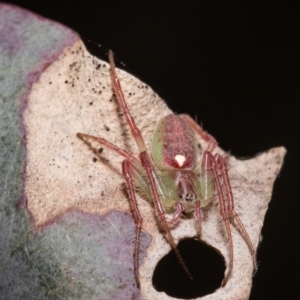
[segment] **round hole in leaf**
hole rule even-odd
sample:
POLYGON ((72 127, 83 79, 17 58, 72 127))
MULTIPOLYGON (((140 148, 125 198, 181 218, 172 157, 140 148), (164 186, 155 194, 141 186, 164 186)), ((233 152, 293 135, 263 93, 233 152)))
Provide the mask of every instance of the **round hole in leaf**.
POLYGON ((158 291, 164 292, 170 296, 183 299, 190 299, 204 296, 212 293, 221 286, 222 281, 224 277, 225 265, 223 257, 213 248, 204 243, 194 239, 186 239, 178 242, 178 249, 189 270, 193 277, 193 279, 189 279, 179 262, 173 250, 159 261, 154 271, 152 281, 154 288, 158 291))

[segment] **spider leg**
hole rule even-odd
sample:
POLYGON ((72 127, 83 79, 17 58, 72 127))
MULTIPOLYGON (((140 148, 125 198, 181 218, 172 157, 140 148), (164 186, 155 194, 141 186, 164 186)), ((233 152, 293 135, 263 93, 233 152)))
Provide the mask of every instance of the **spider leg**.
POLYGON ((128 160, 124 160, 122 164, 122 173, 125 179, 127 185, 129 197, 129 200, 132 213, 136 226, 136 234, 134 252, 134 266, 136 282, 138 287, 140 287, 139 272, 139 254, 140 246, 139 248, 140 241, 140 237, 142 226, 143 221, 139 210, 135 194, 134 183, 133 184, 132 174, 134 171, 132 166, 128 160))
POLYGON ((232 191, 228 175, 228 170, 225 162, 223 157, 221 155, 217 154, 215 156, 216 163, 221 175, 225 191, 226 191, 227 205, 228 215, 233 219, 236 221, 237 226, 249 248, 251 255, 252 255, 254 268, 255 270, 257 267, 255 250, 248 234, 245 228, 240 219, 234 210, 234 203, 232 191))
POLYGON ((178 223, 179 219, 180 220, 182 213, 184 210, 184 208, 181 202, 176 202, 174 205, 174 207, 176 207, 175 213, 173 214, 172 218, 169 222, 169 226, 171 227, 178 223))
POLYGON ((142 173, 144 173, 144 171, 141 165, 140 161, 126 151, 127 150, 122 149, 106 140, 105 139, 86 134, 81 133, 77 133, 77 137, 84 141, 86 144, 90 145, 87 141, 88 139, 93 140, 106 147, 113 151, 122 156, 127 160, 138 170, 142 173))
POLYGON ((100 138, 87 134, 77 133, 77 136, 84 141, 89 139, 93 140, 106 147, 114 151, 118 154, 124 157, 125 159, 122 163, 122 173, 126 183, 128 189, 129 199, 130 206, 136 227, 136 233, 134 251, 134 266, 136 282, 138 287, 140 287, 139 272, 138 274, 139 266, 139 256, 140 236, 143 222, 137 203, 133 178, 141 185, 146 186, 145 178, 145 173, 140 161, 131 155, 125 150, 124 150, 102 138, 100 138))
POLYGON ((163 205, 159 196, 158 189, 161 190, 160 185, 159 179, 154 169, 153 164, 150 159, 146 149, 145 143, 140 131, 136 125, 133 117, 130 112, 125 99, 119 79, 117 76, 112 51, 109 51, 109 58, 110 66, 113 88, 116 94, 117 99, 132 133, 140 152, 139 157, 148 179, 149 184, 155 208, 160 221, 163 228, 167 235, 170 244, 172 248, 175 252, 178 259, 188 276, 192 279, 192 277, 185 264, 177 248, 165 218, 163 205))
POLYGON ((218 198, 220 207, 220 213, 223 219, 225 226, 228 238, 229 244, 229 261, 227 274, 226 274, 224 280, 223 278, 222 286, 225 286, 228 280, 232 270, 233 264, 233 245, 231 232, 229 220, 230 215, 229 215, 227 207, 225 204, 225 197, 222 189, 218 172, 217 168, 217 164, 215 159, 213 155, 209 152, 208 151, 204 151, 202 163, 203 172, 210 172, 213 178, 215 187, 217 191, 218 198))
POLYGON ((193 278, 192 277, 184 261, 181 256, 177 247, 175 243, 169 227, 168 225, 164 214, 165 214, 162 203, 159 197, 156 184, 158 184, 157 176, 154 169, 153 165, 146 151, 142 152, 141 152, 139 156, 142 164, 147 174, 147 179, 148 177, 151 192, 153 199, 155 208, 160 221, 163 228, 166 233, 169 242, 177 257, 177 258, 185 271, 191 280, 193 278))
POLYGON ((196 201, 194 206, 195 208, 195 210, 194 214, 196 222, 196 225, 197 235, 199 239, 201 235, 201 230, 202 218, 201 203, 200 201, 196 201))
POLYGON ((198 123, 193 120, 189 115, 185 114, 181 114, 180 117, 181 118, 198 134, 200 135, 202 139, 209 143, 208 147, 206 150, 211 152, 216 148, 218 144, 214 137, 209 134, 200 127, 198 123))
POLYGON ((131 130, 133 136, 135 140, 140 151, 141 152, 146 151, 146 147, 142 136, 140 131, 136 125, 133 117, 130 112, 125 99, 119 79, 116 74, 115 64, 114 62, 113 55, 112 51, 109 51, 109 56, 110 68, 113 86, 113 88, 116 94, 117 99, 122 110, 124 114, 126 120, 131 130))

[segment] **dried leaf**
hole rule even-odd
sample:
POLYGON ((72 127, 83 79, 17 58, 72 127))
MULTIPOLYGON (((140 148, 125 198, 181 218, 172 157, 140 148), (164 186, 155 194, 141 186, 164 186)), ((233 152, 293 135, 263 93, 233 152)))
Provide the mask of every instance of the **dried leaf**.
MULTIPOLYGON (((28 207, 38 226, 56 219, 71 208, 92 214, 96 213, 103 216, 112 211, 130 212, 127 197, 124 191, 124 180, 121 175, 120 168, 122 158, 106 149, 99 151, 100 145, 91 143, 90 148, 75 136, 77 131, 102 137, 137 156, 138 151, 129 132, 128 127, 113 96, 108 64, 93 57, 87 53, 82 43, 78 41, 74 46, 66 49, 59 59, 46 70, 31 91, 25 116, 28 155, 27 176, 25 192, 28 198, 28 207)), ((271 197, 273 183, 281 167, 285 148, 275 148, 252 159, 243 161, 227 156, 232 182, 236 211, 240 217, 255 247, 257 247, 265 213, 271 197)), ((149 147, 154 129, 159 119, 170 113, 164 102, 146 85, 123 71, 117 71, 130 109, 149 147)), ((152 275, 157 262, 170 251, 170 246, 158 228, 153 211, 153 205, 139 197, 138 202, 144 221, 144 231, 152 237, 148 250, 146 239, 144 246, 145 257, 140 268, 141 288, 142 299, 170 299, 166 294, 157 292, 152 285, 152 275)), ((253 263, 247 246, 240 235, 233 228, 234 264, 232 274, 226 286, 207 296, 202 299, 247 299, 250 293, 252 278, 253 263)), ((202 237, 205 242, 220 250, 228 262, 228 246, 217 206, 213 203, 204 212, 202 237)), ((172 232, 176 240, 196 235, 193 219, 179 221, 179 225, 172 232)), ((199 139, 199 143, 205 148, 205 142, 199 139)), ((223 154, 221 148, 215 151, 223 154)), ((135 237, 133 229, 131 238, 135 237)), ((119 251, 129 251, 124 248, 119 251)))

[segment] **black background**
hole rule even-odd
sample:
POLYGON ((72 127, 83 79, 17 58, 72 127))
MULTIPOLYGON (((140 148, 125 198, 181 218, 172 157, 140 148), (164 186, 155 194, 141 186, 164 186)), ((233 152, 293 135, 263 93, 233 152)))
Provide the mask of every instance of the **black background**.
POLYGON ((300 188, 299 175, 299 129, 298 125, 299 79, 299 20, 295 2, 288 2, 278 5, 273 2, 261 2, 259 6, 238 1, 234 4, 221 1, 191 1, 186 4, 157 4, 146 1, 125 2, 111 1, 81 1, 77 4, 73 1, 10 1, 13 3, 48 18, 62 23, 78 32, 83 38, 91 40, 115 52, 117 58, 126 64, 125 69, 151 86, 168 104, 176 113, 187 113, 201 121, 205 129, 215 136, 222 148, 239 157, 249 157, 275 146, 285 146, 288 151, 283 169, 275 185, 273 198, 268 210, 262 234, 263 240, 258 252, 259 269, 253 281, 253 287, 250 299, 297 299, 299 280, 299 211, 300 193, 296 186, 300 188))

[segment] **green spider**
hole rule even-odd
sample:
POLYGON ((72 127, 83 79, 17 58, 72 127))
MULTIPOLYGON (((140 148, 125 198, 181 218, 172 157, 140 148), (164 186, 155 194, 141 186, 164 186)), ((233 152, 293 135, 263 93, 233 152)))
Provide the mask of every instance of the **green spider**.
POLYGON ((212 155, 212 151, 217 145, 216 140, 202 129, 190 116, 170 114, 160 120, 154 133, 152 142, 151 157, 147 151, 144 140, 129 110, 117 75, 112 51, 109 51, 109 58, 113 89, 140 152, 137 159, 126 151, 102 138, 80 133, 76 136, 83 140, 91 139, 110 149, 125 158, 122 164, 122 173, 127 185, 132 213, 136 226, 136 234, 134 254, 134 262, 136 283, 140 288, 139 271, 139 249, 140 237, 143 221, 136 201, 135 186, 139 188, 148 200, 154 203, 155 211, 168 240, 185 272, 192 279, 191 275, 177 248, 169 227, 179 222, 183 213, 194 213, 198 237, 200 237, 202 216, 201 208, 207 206, 216 193, 219 201, 220 213, 224 222, 229 242, 230 258, 226 274, 222 283, 222 287, 226 284, 230 276, 233 265, 233 245, 230 224, 230 220, 234 220, 250 250, 255 268, 256 264, 255 251, 248 234, 239 218, 234 210, 234 203, 226 163, 223 157, 218 154, 212 155), (195 138, 194 132, 209 143, 208 149, 202 154, 201 175, 197 175, 199 151, 195 138), (167 222, 165 216, 165 212, 174 213, 171 221, 167 222))

